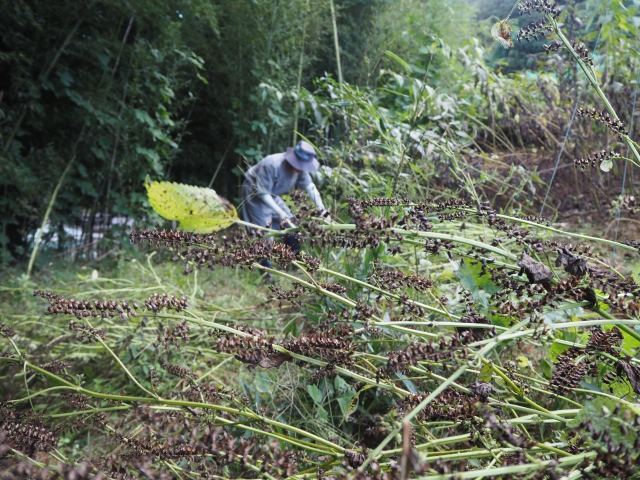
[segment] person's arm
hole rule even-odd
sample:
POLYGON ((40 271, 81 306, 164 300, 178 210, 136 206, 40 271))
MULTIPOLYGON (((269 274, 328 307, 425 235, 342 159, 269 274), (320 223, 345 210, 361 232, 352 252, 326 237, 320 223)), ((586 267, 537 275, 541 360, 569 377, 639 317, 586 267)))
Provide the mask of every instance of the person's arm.
POLYGON ((323 212, 325 209, 324 205, 319 192, 317 188, 313 182, 309 182, 308 184, 304 186, 305 191, 316 206, 317 210, 323 212))
MULTIPOLYGON (((287 213, 278 206, 270 194, 259 194, 258 196, 262 202, 274 210, 282 222, 288 218, 287 213)), ((291 221, 288 222, 291 223, 291 221)))

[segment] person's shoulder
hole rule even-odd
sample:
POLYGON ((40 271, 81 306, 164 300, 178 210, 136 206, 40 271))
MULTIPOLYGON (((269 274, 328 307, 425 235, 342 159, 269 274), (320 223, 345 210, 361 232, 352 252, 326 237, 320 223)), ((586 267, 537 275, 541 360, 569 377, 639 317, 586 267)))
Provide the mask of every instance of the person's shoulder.
POLYGON ((279 167, 280 167, 285 160, 284 153, 275 153, 277 154, 272 154, 267 156, 262 159, 260 163, 266 166, 279 167))

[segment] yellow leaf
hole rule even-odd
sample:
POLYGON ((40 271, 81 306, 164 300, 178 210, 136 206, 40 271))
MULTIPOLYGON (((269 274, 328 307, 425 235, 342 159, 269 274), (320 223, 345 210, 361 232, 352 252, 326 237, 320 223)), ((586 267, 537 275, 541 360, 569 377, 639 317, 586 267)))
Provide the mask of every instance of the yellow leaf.
POLYGON ((516 358, 516 360, 517 362, 521 368, 525 368, 531 365, 528 359, 524 356, 521 355, 516 358))
POLYGON ((180 222, 178 229, 182 231, 187 231, 197 233, 209 233, 220 230, 229 226, 238 218, 235 207, 227 200, 219 195, 212 189, 169 182, 152 181, 147 177, 145 184, 150 204, 159 215, 169 220, 176 220, 180 222))

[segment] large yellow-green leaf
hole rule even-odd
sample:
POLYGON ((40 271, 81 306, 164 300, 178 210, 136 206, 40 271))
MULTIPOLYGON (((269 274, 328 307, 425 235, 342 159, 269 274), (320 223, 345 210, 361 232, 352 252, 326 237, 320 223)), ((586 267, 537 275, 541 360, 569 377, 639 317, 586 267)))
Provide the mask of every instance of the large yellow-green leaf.
POLYGON ((233 223, 233 219, 238 218, 234 205, 211 189, 169 182, 152 181, 147 177, 145 184, 150 204, 158 214, 167 219, 180 221, 179 230, 200 233, 210 233, 227 227, 233 223))

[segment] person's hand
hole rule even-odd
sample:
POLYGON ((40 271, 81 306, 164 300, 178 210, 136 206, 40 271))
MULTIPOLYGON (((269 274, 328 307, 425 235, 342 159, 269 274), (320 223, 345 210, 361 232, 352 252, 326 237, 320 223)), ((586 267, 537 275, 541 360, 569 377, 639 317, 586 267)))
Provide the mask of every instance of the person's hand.
POLYGON ((285 217, 280 220, 281 226, 289 228, 296 228, 296 226, 290 218, 286 217, 285 217))

